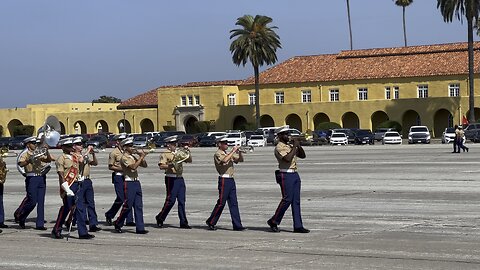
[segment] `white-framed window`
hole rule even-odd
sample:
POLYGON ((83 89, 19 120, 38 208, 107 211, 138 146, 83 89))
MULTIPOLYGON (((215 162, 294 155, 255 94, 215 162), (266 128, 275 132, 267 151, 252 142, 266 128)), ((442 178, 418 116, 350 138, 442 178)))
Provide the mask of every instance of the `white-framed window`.
POLYGON ((283 91, 281 92, 275 92, 275 103, 278 104, 283 104, 284 102, 284 93, 283 91))
POLYGON ((417 86, 418 92, 418 98, 427 98, 428 96, 428 85, 419 85, 417 86))
POLYGON ((385 99, 390 100, 391 98, 391 87, 385 87, 385 99))
POLYGON ((452 97, 456 97, 460 96, 460 84, 458 83, 451 83, 453 84, 449 84, 449 96, 452 97))
POLYGON ((395 86, 393 87, 394 91, 394 99, 399 99, 399 88, 398 86, 395 86))
POLYGON ((249 105, 255 105, 255 93, 248 93, 249 97, 249 105))
POLYGON ((193 106, 193 101, 194 103, 193 98, 193 96, 190 95, 186 98, 188 98, 188 106, 193 106))
POLYGON ((339 101, 339 89, 330 89, 329 91, 330 101, 339 101))
POLYGON ((311 101, 311 90, 302 90, 302 103, 311 103, 312 99, 311 101))
POLYGON ((181 106, 187 106, 187 97, 185 96, 181 96, 181 106))
POLYGON ((359 88, 358 91, 358 100, 367 100, 368 98, 368 89, 366 88, 359 88))
POLYGON ((200 101, 200 96, 199 95, 195 95, 195 105, 199 106, 201 104, 200 101))
POLYGON ((228 95, 228 104, 229 106, 236 105, 236 94, 232 93, 231 93, 229 94, 228 95))

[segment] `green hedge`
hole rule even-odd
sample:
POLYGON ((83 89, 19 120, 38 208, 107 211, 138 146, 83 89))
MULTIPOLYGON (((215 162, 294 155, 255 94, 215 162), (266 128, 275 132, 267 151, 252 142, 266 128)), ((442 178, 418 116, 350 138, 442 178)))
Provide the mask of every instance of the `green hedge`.
POLYGON ((13 127, 13 134, 14 138, 15 136, 24 135, 33 136, 34 130, 34 126, 30 125, 20 125, 13 127))
POLYGON ((321 122, 323 123, 319 123, 316 127, 316 130, 327 130, 341 128, 341 127, 338 123, 332 122, 321 122))
POLYGON ((396 121, 389 120, 384 122, 383 122, 378 125, 377 128, 394 128, 397 132, 401 132, 402 131, 402 127, 400 123, 396 122, 396 121))

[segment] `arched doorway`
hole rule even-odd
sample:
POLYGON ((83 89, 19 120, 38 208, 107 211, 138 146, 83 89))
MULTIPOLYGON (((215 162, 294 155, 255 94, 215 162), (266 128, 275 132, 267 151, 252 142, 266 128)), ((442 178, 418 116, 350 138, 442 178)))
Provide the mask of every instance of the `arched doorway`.
POLYGON ((377 111, 373 113, 371 117, 372 129, 373 132, 378 126, 380 124, 384 122, 389 120, 389 118, 387 114, 383 111, 377 111))
POLYGON ((66 134, 66 131, 65 126, 62 122, 58 122, 60 123, 60 129, 61 127, 60 134, 66 134))
POLYGON ((74 126, 75 134, 87 134, 87 129, 86 124, 82 121, 78 121, 74 123, 74 126))
POLYGON ((109 127, 106 121, 102 120, 100 120, 95 124, 97 133, 105 133, 109 132, 109 127))
POLYGON ((330 122, 330 119, 327 114, 323 113, 317 113, 314 117, 313 122, 314 120, 314 129, 317 129, 317 127, 320 123, 329 122, 330 122))
POLYGON ((189 115, 191 116, 187 116, 184 122, 185 132, 188 134, 192 134, 197 133, 197 130, 195 126, 195 123, 199 121, 198 120, 195 116, 189 115))
POLYGON ((434 121, 433 136, 436 137, 441 137, 442 134, 446 127, 453 127, 453 116, 448 110, 444 109, 440 109, 435 113, 434 117, 434 121))
POLYGON ((24 124, 19 120, 17 119, 14 119, 10 121, 7 126, 8 129, 11 137, 15 136, 14 135, 14 129, 16 126, 20 126, 24 124))
POLYGON ((302 127, 302 122, 300 117, 296 114, 291 114, 287 116, 285 120, 285 123, 291 127, 289 128, 294 128, 300 130, 298 131, 303 132, 302 127))
POLYGON ((419 115, 416 111, 412 110, 409 110, 405 112, 402 118, 402 132, 405 138, 408 136, 408 133, 411 126, 421 125, 421 120, 419 115))
POLYGON ((154 130, 154 125, 152 121, 150 119, 146 118, 140 122, 141 131, 142 133, 149 132, 153 132, 154 130))
POLYGON ((359 125, 359 120, 358 116, 355 113, 351 112, 346 112, 342 117, 342 124, 343 128, 359 128, 360 124, 359 125))
POLYGON ((273 127, 275 126, 273 118, 269 115, 262 115, 260 118, 260 126, 263 127, 273 127))
POLYGON ((117 121, 117 126, 119 133, 131 133, 131 126, 128 120, 124 119, 117 121))
POLYGON ((245 117, 241 116, 237 116, 234 118, 233 125, 232 129, 235 130, 245 130, 246 128, 247 121, 245 117))

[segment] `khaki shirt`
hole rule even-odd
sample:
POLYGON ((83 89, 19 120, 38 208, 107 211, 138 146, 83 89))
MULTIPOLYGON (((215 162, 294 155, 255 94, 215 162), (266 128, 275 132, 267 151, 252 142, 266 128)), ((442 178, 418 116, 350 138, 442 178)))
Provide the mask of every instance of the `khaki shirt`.
POLYGON ((130 169, 128 166, 136 163, 136 158, 133 156, 125 152, 122 156, 121 160, 120 162, 123 169, 123 173, 126 179, 130 178, 131 179, 138 179, 138 173, 136 169, 134 170, 130 169))
MULTIPOLYGON (((166 152, 165 152, 160 155, 160 159, 158 165, 166 165, 172 163, 172 162, 174 159, 174 152, 171 151, 167 149, 166 152)), ((183 172, 183 164, 181 163, 176 166, 180 169, 177 171, 174 169, 176 168, 170 167, 165 170, 165 174, 174 174, 178 177, 181 177, 183 172)))
POLYGON ((76 168, 79 169, 79 165, 78 162, 74 162, 73 159, 72 155, 63 153, 56 161, 55 164, 56 164, 57 172, 62 172, 65 177, 72 166, 76 168))
MULTIPOLYGON (((91 166, 90 164, 87 164, 93 160, 93 157, 90 155, 88 155, 88 157, 84 166, 82 176, 84 176, 86 178, 90 178, 91 166)), ((80 165, 80 169, 82 166, 83 165, 80 165)), ((85 158, 87 156, 84 156, 84 160, 85 158)))
POLYGON ((456 131, 457 138, 461 139, 462 138, 463 138, 465 133, 463 129, 459 129, 458 132, 456 131))
MULTIPOLYGON (((46 166, 46 163, 41 161, 38 159, 37 159, 33 161, 33 165, 32 163, 28 163, 25 167, 24 165, 25 173, 31 173, 40 174, 43 167, 46 166)), ((33 154, 33 152, 29 150, 27 150, 19 159, 18 161, 20 162, 24 162, 28 160, 33 154)))
POLYGON ((108 165, 111 165, 121 167, 121 163, 120 162, 123 155, 123 153, 117 146, 109 155, 108 165))
POLYGON ((220 176, 221 175, 228 174, 229 176, 233 178, 234 172, 234 166, 233 157, 238 158, 238 155, 236 154, 233 155, 232 159, 231 159, 226 163, 222 162, 222 161, 228 154, 224 151, 220 149, 218 149, 214 155, 214 161, 216 169, 220 176))
POLYGON ((286 144, 280 141, 279 141, 275 148, 274 154, 279 164, 278 167, 280 169, 290 169, 297 170, 297 166, 296 161, 297 157, 295 156, 293 157, 291 162, 287 162, 283 160, 284 155, 285 156, 293 150, 291 145, 286 144))

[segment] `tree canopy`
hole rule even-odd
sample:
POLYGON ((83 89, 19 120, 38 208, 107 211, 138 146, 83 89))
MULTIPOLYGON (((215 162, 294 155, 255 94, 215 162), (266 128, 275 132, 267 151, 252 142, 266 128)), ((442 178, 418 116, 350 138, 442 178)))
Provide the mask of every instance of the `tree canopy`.
POLYGON ((110 96, 106 96, 104 95, 102 96, 101 96, 97 99, 92 100, 92 103, 120 103, 121 101, 121 99, 114 97, 110 96))

